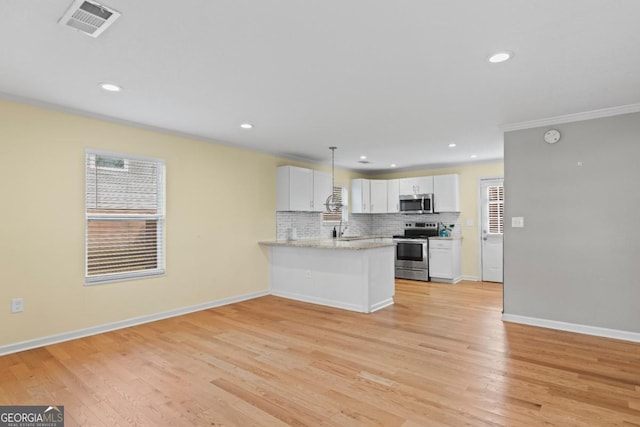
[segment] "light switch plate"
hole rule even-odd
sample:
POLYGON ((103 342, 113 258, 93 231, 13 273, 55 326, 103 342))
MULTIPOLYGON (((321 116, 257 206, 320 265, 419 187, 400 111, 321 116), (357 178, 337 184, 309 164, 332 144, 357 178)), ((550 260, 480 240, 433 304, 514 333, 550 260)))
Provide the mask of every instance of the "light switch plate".
POLYGON ((524 226, 524 217, 512 217, 512 228, 523 228, 524 226))

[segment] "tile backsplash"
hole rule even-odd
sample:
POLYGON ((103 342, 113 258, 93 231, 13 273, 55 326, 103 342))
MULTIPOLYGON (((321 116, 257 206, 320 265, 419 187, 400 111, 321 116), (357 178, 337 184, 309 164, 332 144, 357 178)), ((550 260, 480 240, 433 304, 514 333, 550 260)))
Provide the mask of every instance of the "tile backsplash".
MULTIPOLYGON (((383 214, 351 214, 348 221, 342 224, 346 236, 371 235, 395 235, 402 234, 406 223, 425 222, 442 222, 447 226, 454 224, 452 235, 459 237, 461 233, 461 224, 460 213, 449 213, 410 215, 397 213, 383 214)), ((338 223, 322 223, 322 213, 314 212, 276 212, 276 239, 281 240, 323 238, 330 238, 334 227, 338 223)))
POLYGON ((321 235, 322 214, 318 212, 282 212, 276 212, 276 240, 291 240, 317 238, 321 235))

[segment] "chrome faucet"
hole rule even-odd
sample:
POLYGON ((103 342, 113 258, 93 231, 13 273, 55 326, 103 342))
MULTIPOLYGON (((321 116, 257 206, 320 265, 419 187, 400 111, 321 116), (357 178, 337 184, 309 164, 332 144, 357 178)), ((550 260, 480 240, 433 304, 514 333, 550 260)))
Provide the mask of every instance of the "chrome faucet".
POLYGON ((348 225, 345 225, 344 230, 342 227, 342 219, 341 219, 338 227, 338 231, 337 236, 339 237, 343 237, 344 233, 348 227, 348 225))

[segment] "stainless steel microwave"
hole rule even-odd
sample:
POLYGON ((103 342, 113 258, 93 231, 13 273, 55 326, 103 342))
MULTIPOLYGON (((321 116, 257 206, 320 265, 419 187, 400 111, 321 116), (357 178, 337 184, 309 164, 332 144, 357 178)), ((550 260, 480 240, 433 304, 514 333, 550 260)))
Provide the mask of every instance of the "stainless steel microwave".
POLYGON ((413 195, 401 195, 399 201, 400 213, 415 214, 433 213, 433 194, 417 194, 413 195))

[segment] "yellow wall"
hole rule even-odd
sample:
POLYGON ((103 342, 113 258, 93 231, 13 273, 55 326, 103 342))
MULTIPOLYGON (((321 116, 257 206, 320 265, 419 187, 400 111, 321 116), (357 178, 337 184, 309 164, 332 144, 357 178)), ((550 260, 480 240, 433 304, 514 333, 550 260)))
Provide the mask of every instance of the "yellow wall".
MULTIPOLYGON (((259 153, 0 100, 0 282, 0 346, 61 333, 265 290, 268 286, 267 252, 256 242, 275 239, 275 166, 294 163, 289 160, 259 153), (167 193, 166 232, 166 276, 84 287, 84 161, 85 147, 157 158, 166 160, 167 193), (9 308, 11 298, 24 297, 24 313, 11 314, 9 308)), ((347 181, 350 177, 350 172, 338 170, 337 174, 347 181)))
POLYGON ((387 179, 449 174, 460 174, 461 215, 462 235, 462 264, 464 276, 477 278, 480 273, 479 263, 478 202, 478 194, 479 178, 504 177, 504 163, 500 162, 466 165, 437 169, 414 170, 414 171, 371 176, 368 178, 375 179, 387 179), (473 227, 466 226, 467 220, 473 220, 473 227))
MULTIPOLYGON (((218 300, 266 290, 268 286, 268 254, 256 242, 275 239, 275 170, 278 165, 292 164, 330 172, 330 163, 319 166, 212 143, 0 100, 0 261, 0 346, 218 300), (86 148, 90 148, 165 159, 167 180, 166 247, 166 275, 161 277, 84 287, 84 156, 86 148), (24 313, 10 314, 10 299, 24 297, 24 313)), ((444 169, 406 172, 374 177, 387 178, 452 173, 461 174, 462 224, 468 217, 477 222, 477 180, 481 177, 503 175, 503 163, 495 163, 444 169)), ((463 227, 463 272, 469 276, 477 275, 477 229, 463 227)), ((336 168, 336 183, 349 185, 350 179, 364 175, 336 168)))

